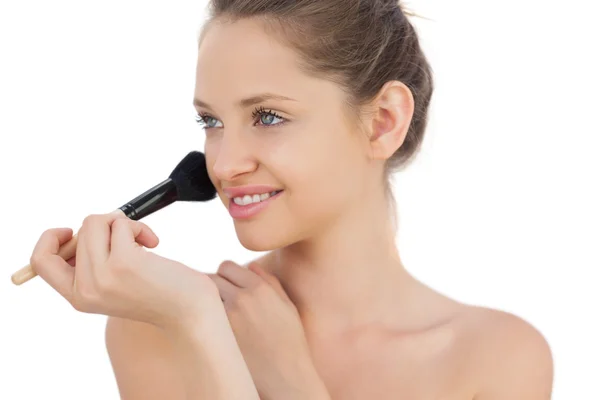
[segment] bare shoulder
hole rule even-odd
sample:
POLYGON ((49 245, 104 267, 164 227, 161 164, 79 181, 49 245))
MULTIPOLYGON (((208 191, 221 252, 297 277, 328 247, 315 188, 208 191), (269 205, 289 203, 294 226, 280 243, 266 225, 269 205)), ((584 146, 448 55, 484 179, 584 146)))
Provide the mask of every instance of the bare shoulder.
POLYGON ((475 399, 479 400, 512 399, 545 400, 551 399, 553 380, 553 359, 550 347, 544 335, 534 326, 522 318, 504 311, 476 306, 466 306, 461 316, 454 322, 465 347, 469 349, 469 364, 476 379, 477 395, 475 399))

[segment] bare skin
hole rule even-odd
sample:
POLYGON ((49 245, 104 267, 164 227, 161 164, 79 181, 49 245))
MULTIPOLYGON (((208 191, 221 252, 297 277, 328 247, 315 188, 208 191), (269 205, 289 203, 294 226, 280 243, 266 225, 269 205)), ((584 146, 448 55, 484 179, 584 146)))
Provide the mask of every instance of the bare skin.
MULTIPOLYGON (((351 122, 342 108, 344 93, 335 83, 305 75, 298 67, 298 54, 267 35, 258 21, 244 20, 229 24, 213 24, 200 43, 197 68, 196 109, 205 122, 205 151, 209 174, 225 207, 233 200, 225 196, 225 188, 262 184, 284 190, 258 217, 232 220, 239 240, 247 249, 270 252, 256 261, 277 277, 299 312, 315 366, 332 399, 408 399, 549 400, 552 382, 552 358, 547 342, 535 328, 518 317, 500 311, 466 305, 446 297, 413 278, 402 264, 383 186, 384 163, 403 144, 415 106, 409 89, 400 82, 389 82, 370 106, 373 111, 360 118, 363 130, 351 122), (265 93, 277 94, 293 100, 272 99, 241 107, 240 100, 265 93), (265 110, 275 112, 277 117, 259 114, 265 110)), ((151 327, 111 318, 107 327, 107 344, 120 389, 135 399, 138 392, 147 400, 152 393, 180 393, 178 378, 169 372, 175 363, 164 339, 151 327), (136 383, 139 376, 147 377, 142 384, 136 383), (144 337, 153 337, 143 346, 144 337), (128 367, 137 359, 136 368, 128 367)))
MULTIPOLYGON (((388 315, 390 318, 381 318, 340 327, 323 321, 312 322, 308 316, 303 321, 314 363, 333 399, 396 399, 400 398, 421 399, 506 399, 511 398, 550 399, 552 382, 552 362, 550 350, 543 336, 527 322, 511 314, 492 309, 462 304, 433 290, 414 278, 401 267, 404 282, 396 288, 404 291, 404 304, 400 301, 371 309, 372 315, 388 315)), ((275 253, 270 253, 256 260, 270 272, 277 271, 275 253)))
MULTIPOLYGON (((390 312, 397 317, 343 328, 313 322, 304 317, 303 322, 315 368, 325 384, 332 399, 441 399, 450 400, 551 399, 553 373, 550 349, 541 334, 525 321, 511 314, 491 309, 461 304, 434 291, 411 277, 410 298, 414 307, 413 312, 403 313, 390 304, 390 312)), ((110 317, 107 327, 107 345, 121 395, 123 400, 142 398, 150 400, 163 398, 184 399, 183 385, 169 341, 156 327, 137 322, 110 317)), ((269 271, 274 271, 271 253, 256 260, 269 271)))
MULTIPOLYGON (((468 308, 423 286, 406 274, 402 287, 407 304, 413 305, 400 312, 401 304, 391 303, 386 307, 371 307, 370 312, 377 317, 370 321, 356 321, 347 325, 330 324, 324 321, 311 321, 307 316, 304 325, 314 363, 320 375, 324 380, 332 397, 341 399, 398 398, 400 393, 407 398, 456 398, 460 399, 473 398, 474 389, 471 382, 456 372, 464 361, 458 355, 456 350, 459 339, 457 335, 461 318, 465 318, 468 308)), ((259 261, 270 271, 268 258, 273 258, 272 253, 259 261)))

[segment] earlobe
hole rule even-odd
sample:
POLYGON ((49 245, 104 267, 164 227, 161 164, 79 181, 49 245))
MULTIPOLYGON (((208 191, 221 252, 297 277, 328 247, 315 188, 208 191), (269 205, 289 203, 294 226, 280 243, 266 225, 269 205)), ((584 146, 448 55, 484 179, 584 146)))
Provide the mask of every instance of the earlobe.
POLYGON ((414 99, 410 90, 406 85, 398 81, 391 81, 384 85, 374 104, 375 110, 372 118, 370 142, 371 148, 371 155, 374 159, 385 160, 392 156, 404 141, 411 121, 414 109, 414 99))

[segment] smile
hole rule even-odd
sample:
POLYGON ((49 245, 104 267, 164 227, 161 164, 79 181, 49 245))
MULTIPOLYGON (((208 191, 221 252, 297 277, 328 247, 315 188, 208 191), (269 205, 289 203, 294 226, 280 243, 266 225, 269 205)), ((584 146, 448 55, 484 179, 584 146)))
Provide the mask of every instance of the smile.
POLYGON ((231 216, 235 219, 247 219, 257 215, 264 210, 278 198, 280 197, 283 190, 282 190, 272 192, 259 194, 247 195, 240 197, 235 197, 230 201, 228 210, 231 216))
POLYGON ((274 192, 258 194, 250 195, 246 195, 242 197, 234 197, 233 200, 237 205, 243 206, 264 201, 282 191, 272 191, 274 192))

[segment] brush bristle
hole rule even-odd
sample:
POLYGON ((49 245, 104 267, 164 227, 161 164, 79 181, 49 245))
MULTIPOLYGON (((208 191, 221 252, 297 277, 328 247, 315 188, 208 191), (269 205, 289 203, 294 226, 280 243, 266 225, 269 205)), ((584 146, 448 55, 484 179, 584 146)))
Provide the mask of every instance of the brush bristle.
POLYGON ((192 151, 187 156, 182 159, 172 172, 169 177, 173 180, 177 187, 178 195, 178 201, 209 201, 216 197, 216 190, 209 177, 206 167, 205 157, 203 153, 196 151, 192 151))

